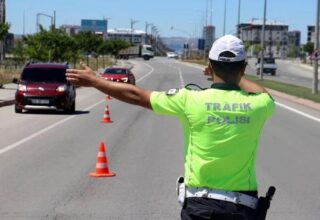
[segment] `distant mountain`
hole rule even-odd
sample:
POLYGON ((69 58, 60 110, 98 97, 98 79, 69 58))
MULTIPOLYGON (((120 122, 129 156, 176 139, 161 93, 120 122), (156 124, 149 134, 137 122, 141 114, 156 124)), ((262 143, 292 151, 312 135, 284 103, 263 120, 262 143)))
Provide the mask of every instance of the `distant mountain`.
POLYGON ((182 53, 184 48, 184 44, 189 43, 189 45, 191 49, 196 49, 197 47, 197 39, 191 38, 191 39, 183 37, 162 37, 161 39, 164 44, 169 48, 174 51, 180 53, 182 53))

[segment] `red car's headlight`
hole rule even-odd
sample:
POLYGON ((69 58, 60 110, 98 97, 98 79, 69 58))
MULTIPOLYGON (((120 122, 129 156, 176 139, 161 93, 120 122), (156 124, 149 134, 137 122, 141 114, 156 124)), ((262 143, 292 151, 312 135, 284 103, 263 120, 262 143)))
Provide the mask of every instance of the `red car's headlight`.
POLYGON ((128 82, 128 78, 126 77, 120 79, 122 80, 122 81, 126 83, 128 82))
POLYGON ((67 89, 66 85, 63 85, 59 86, 56 90, 56 91, 61 92, 65 92, 67 89))
POLYGON ((18 91, 24 92, 28 90, 27 89, 26 85, 20 84, 18 86, 18 91))

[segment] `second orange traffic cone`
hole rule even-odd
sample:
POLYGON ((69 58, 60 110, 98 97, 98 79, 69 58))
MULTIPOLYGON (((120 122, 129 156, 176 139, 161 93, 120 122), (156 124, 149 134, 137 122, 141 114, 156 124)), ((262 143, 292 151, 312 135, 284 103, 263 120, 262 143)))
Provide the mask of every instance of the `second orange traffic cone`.
POLYGON ((99 149, 97 157, 96 166, 96 168, 95 172, 93 172, 89 173, 89 176, 94 177, 111 177, 117 175, 114 173, 109 171, 108 164, 108 162, 106 154, 105 147, 103 142, 100 142, 99 149))
POLYGON ((112 123, 113 121, 111 119, 109 111, 109 107, 110 106, 106 105, 103 117, 101 120, 102 123, 112 123))

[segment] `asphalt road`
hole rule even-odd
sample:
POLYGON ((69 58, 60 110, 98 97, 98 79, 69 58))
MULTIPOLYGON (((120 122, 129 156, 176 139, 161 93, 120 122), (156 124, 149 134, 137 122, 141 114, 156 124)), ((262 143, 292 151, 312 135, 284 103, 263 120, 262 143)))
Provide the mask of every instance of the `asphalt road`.
MULTIPOLYGON (((304 64, 302 64, 298 61, 292 61, 286 60, 276 59, 277 69, 276 75, 274 76, 269 75, 271 74, 264 74, 264 78, 285 83, 287 83, 304 87, 312 89, 311 88, 313 87, 313 83, 312 81, 314 72, 312 66, 304 64)), ((246 73, 252 75, 256 75, 256 71, 255 66, 256 59, 252 58, 253 59, 249 59, 246 73)), ((320 75, 319 73, 318 80, 318 88, 320 88, 320 75)))
MULTIPOLYGON (((15 114, 12 106, 0 107, 0 216, 0 220, 79 219, 179 219, 180 208, 176 201, 175 180, 182 172, 182 131, 178 121, 174 117, 158 116, 143 108, 122 103, 114 99, 106 102, 105 95, 91 88, 82 88, 77 90, 77 113, 71 116, 59 113, 37 112, 22 114, 15 114), (108 157, 110 170, 116 173, 116 177, 99 179, 88 177, 88 173, 94 171, 99 142, 104 140, 108 157), (109 105, 110 115, 114 123, 106 124, 100 123, 107 103, 109 105)), ((319 220, 320 196, 318 164, 320 152, 319 144, 320 112, 275 97, 277 104, 276 111, 263 130, 257 161, 257 169, 260 194, 264 193, 270 184, 278 187, 269 214, 269 219, 278 220, 291 219, 319 220)), ((179 87, 190 82, 196 83, 203 87, 209 87, 210 83, 199 68, 179 63, 173 60, 155 58, 149 61, 135 60, 133 64, 138 86, 152 90, 166 90, 179 87)))

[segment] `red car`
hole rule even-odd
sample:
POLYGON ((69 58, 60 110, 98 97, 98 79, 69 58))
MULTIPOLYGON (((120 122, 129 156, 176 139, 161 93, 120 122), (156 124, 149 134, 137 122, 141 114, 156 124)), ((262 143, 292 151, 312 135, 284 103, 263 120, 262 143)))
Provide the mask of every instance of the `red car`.
POLYGON ((65 64, 47 63, 28 63, 24 68, 21 74, 20 79, 18 82, 18 87, 15 96, 15 113, 22 113, 23 110, 61 110, 67 113, 75 113, 75 104, 76 94, 75 87, 66 80, 66 70, 69 66, 65 64))
POLYGON ((108 67, 110 68, 106 68, 104 72, 100 74, 104 79, 109 80, 116 82, 130 83, 131 84, 135 85, 135 77, 134 75, 129 68, 123 67, 108 67))

